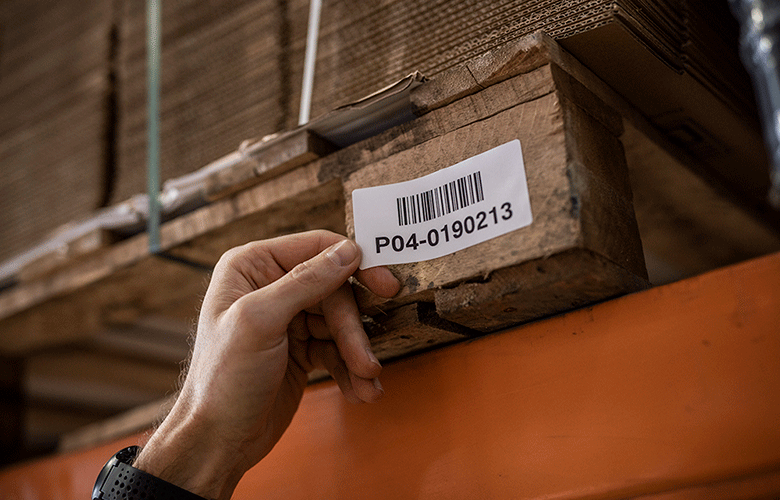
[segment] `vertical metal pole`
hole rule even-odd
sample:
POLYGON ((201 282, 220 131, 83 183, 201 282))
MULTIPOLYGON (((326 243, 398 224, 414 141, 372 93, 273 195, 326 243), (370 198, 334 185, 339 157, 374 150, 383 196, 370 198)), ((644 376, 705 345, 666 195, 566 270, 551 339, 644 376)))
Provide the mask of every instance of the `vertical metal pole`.
POLYGON ((752 78, 770 161, 770 184, 769 203, 780 210, 780 3, 776 0, 729 0, 732 11, 741 25, 741 53, 742 59, 752 78))
POLYGON ((310 0, 310 9, 307 36, 307 41, 304 64, 304 68, 299 118, 299 125, 304 125, 309 121, 310 115, 315 67, 318 41, 318 35, 320 20, 321 4, 321 0, 310 0))
POLYGON ((159 0, 147 0, 147 60, 148 92, 147 141, 147 189, 149 205, 147 232, 149 240, 149 252, 153 254, 160 252, 160 209, 159 194, 160 186, 159 163, 160 154, 159 127, 160 116, 159 107, 161 59, 161 9, 159 0))

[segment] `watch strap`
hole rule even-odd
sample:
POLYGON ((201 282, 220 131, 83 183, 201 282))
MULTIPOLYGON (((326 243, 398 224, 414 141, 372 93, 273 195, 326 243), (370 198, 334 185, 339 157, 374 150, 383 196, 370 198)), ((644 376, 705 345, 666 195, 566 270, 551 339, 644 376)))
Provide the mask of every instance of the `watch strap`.
POLYGON ((130 465, 140 449, 138 446, 132 446, 122 450, 112 457, 101 472, 93 490, 92 499, 97 500, 206 500, 201 497, 182 488, 143 471, 135 468, 130 465))

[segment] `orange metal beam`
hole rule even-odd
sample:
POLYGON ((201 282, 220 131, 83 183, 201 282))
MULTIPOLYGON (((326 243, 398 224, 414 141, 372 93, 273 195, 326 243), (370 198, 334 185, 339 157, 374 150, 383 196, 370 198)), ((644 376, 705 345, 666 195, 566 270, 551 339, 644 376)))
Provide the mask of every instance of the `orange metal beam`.
MULTIPOLYGON (((731 485, 745 477, 762 477, 761 488, 775 488, 780 467, 780 253, 503 332, 389 364, 381 376, 387 397, 377 405, 350 406, 331 382, 309 387, 293 424, 272 453, 243 479, 234 498, 389 498, 621 498, 703 487, 717 499, 718 483, 731 485)), ((115 443, 97 450, 49 459, 0 472, 0 498, 86 498, 95 475, 107 457, 124 443, 115 443)))

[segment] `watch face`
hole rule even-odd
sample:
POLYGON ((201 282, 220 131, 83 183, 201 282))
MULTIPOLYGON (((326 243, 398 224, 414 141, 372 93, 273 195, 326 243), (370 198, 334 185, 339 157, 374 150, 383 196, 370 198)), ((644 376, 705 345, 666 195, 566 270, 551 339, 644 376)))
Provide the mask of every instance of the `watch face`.
POLYGON ((130 446, 118 452, 115 457, 119 462, 131 465, 137 456, 137 455, 140 450, 140 446, 130 446))

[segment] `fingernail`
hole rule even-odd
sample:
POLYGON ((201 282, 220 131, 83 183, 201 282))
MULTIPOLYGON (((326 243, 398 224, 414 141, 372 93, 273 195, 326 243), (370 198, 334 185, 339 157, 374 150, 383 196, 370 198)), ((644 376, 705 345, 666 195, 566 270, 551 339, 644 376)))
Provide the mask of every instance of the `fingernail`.
POLYGON ((366 351, 370 361, 375 364, 381 367, 382 366, 379 361, 374 354, 371 348, 370 347, 366 347, 366 351))
POLYGON ((356 245, 350 240, 344 240, 334 245, 327 251, 326 255, 336 264, 342 267, 350 264, 358 257, 358 250, 356 245))
POLYGON ((378 378, 374 378, 373 381, 373 383, 374 387, 382 393, 384 393, 384 390, 378 378))

